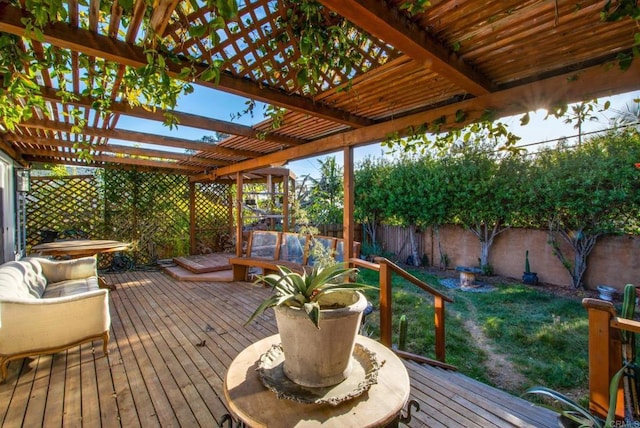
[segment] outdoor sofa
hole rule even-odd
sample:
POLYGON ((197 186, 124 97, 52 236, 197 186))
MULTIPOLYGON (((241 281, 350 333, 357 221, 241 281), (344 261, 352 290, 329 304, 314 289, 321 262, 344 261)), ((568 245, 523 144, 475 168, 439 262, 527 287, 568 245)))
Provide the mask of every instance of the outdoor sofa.
POLYGON ((106 355, 109 336, 110 320, 108 290, 99 288, 97 276, 97 263, 95 257, 85 257, 71 260, 57 261, 40 258, 26 258, 19 261, 13 261, 0 265, 0 374, 2 382, 6 379, 8 365, 10 361, 35 355, 56 353, 85 342, 103 339, 103 351, 106 355))

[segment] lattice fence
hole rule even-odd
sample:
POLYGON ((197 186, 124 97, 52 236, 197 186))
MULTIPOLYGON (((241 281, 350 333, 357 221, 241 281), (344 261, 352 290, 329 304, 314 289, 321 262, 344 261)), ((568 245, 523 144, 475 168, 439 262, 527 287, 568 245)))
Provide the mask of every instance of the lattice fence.
MULTIPOLYGON (((27 200, 27 251, 45 238, 52 239, 66 231, 66 237, 83 237, 97 239, 114 239, 133 243, 132 251, 127 254, 133 258, 136 265, 150 264, 157 260, 190 254, 190 240, 189 181, 187 176, 128 171, 106 170, 94 176, 75 176, 58 178, 46 177, 33 177, 31 190, 27 200)), ((196 184, 195 211, 197 252, 220 251, 224 249, 233 225, 233 219, 230 213, 230 186, 225 184, 196 184)), ((100 268, 109 267, 111 255, 103 254, 100 258, 100 268)))
POLYGON ((198 253, 217 252, 228 250, 233 247, 231 245, 230 232, 234 222, 231 216, 231 186, 227 184, 211 183, 195 183, 195 227, 197 250, 198 253))
POLYGON ((157 174, 145 172, 106 170, 104 175, 105 189, 105 225, 112 238, 135 243, 133 253, 136 264, 146 264, 162 259, 189 254, 189 188, 187 176, 157 174))
POLYGON ((103 204, 97 177, 90 175, 83 176, 59 177, 31 177, 31 191, 27 194, 26 208, 27 250, 39 243, 59 237, 76 237, 80 235, 90 238, 99 238, 103 233, 103 204))

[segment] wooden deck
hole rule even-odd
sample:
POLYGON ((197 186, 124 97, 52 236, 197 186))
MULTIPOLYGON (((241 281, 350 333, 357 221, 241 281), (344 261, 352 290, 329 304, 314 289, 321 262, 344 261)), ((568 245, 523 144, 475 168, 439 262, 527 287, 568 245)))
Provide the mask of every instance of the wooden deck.
MULTIPOLYGON (((179 282, 160 272, 132 272, 107 275, 107 281, 118 286, 111 294, 112 331, 108 356, 104 356, 99 342, 76 347, 60 354, 11 362, 7 382, 0 385, 0 425, 4 427, 63 426, 105 427, 216 426, 228 412, 222 390, 226 369, 237 354, 248 344, 277 332, 271 311, 247 327, 242 325, 269 290, 244 283, 179 282)), ((420 403, 421 410, 413 415, 411 427, 498 427, 553 427, 557 425, 554 413, 453 372, 406 362, 412 385, 411 397, 420 403)))

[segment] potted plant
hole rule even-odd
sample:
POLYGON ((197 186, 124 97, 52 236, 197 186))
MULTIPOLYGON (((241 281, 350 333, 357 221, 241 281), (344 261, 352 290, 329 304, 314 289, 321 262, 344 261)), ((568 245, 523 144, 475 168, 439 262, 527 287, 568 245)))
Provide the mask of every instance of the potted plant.
POLYGON ((538 284, 538 280, 537 273, 535 272, 531 272, 530 267, 530 265, 528 255, 528 250, 526 250, 525 261, 525 271, 524 271, 522 279, 523 283, 531 285, 536 285, 538 284))
POLYGON ((271 286, 275 293, 263 301, 247 321, 247 325, 258 315, 270 307, 274 308, 284 356, 283 372, 292 382, 309 387, 324 387, 340 383, 348 377, 351 371, 355 339, 361 323, 362 313, 367 306, 367 299, 357 290, 378 288, 367 285, 348 281, 349 276, 357 271, 343 263, 326 266, 315 266, 311 271, 300 274, 282 266, 278 266, 279 273, 259 276, 258 282, 263 282, 271 286))

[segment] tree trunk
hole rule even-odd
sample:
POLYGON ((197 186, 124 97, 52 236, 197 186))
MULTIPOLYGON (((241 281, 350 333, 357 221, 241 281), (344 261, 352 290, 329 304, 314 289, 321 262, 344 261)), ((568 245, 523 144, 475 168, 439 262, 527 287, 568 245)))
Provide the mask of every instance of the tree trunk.
POLYGON ((571 284, 574 289, 583 288, 585 285, 582 280, 587 268, 587 259, 596 243, 600 235, 599 234, 593 235, 585 234, 582 229, 575 231, 569 231, 560 227, 556 219, 549 221, 549 232, 550 242, 553 248, 554 253, 571 276, 571 284), (560 247, 556 236, 556 232, 569 244, 574 252, 574 263, 569 262, 560 247))
POLYGON ((486 222, 476 224, 474 227, 469 228, 474 235, 479 239, 481 246, 480 268, 488 265, 488 258, 490 253, 490 249, 496 236, 510 228, 508 227, 502 227, 502 221, 496 221, 490 229, 486 222))
POLYGON ((583 278, 587 268, 587 259, 596 243, 598 235, 594 236, 582 234, 583 235, 578 235, 581 239, 573 239, 571 243, 575 251, 573 271, 572 274, 572 286, 575 288, 584 288, 583 278))
POLYGON ((415 230, 415 226, 416 225, 413 224, 409 225, 409 232, 410 248, 413 266, 419 266, 420 264, 420 258, 419 258, 415 234, 416 234, 415 230))
POLYGON ((440 237, 440 233, 439 225, 434 225, 433 227, 434 229, 438 247, 439 257, 439 266, 441 270, 446 270, 448 262, 448 258, 447 254, 443 253, 440 237))
POLYGON ((487 266, 490 248, 492 244, 492 240, 490 241, 481 241, 481 247, 480 264, 480 268, 487 266))

